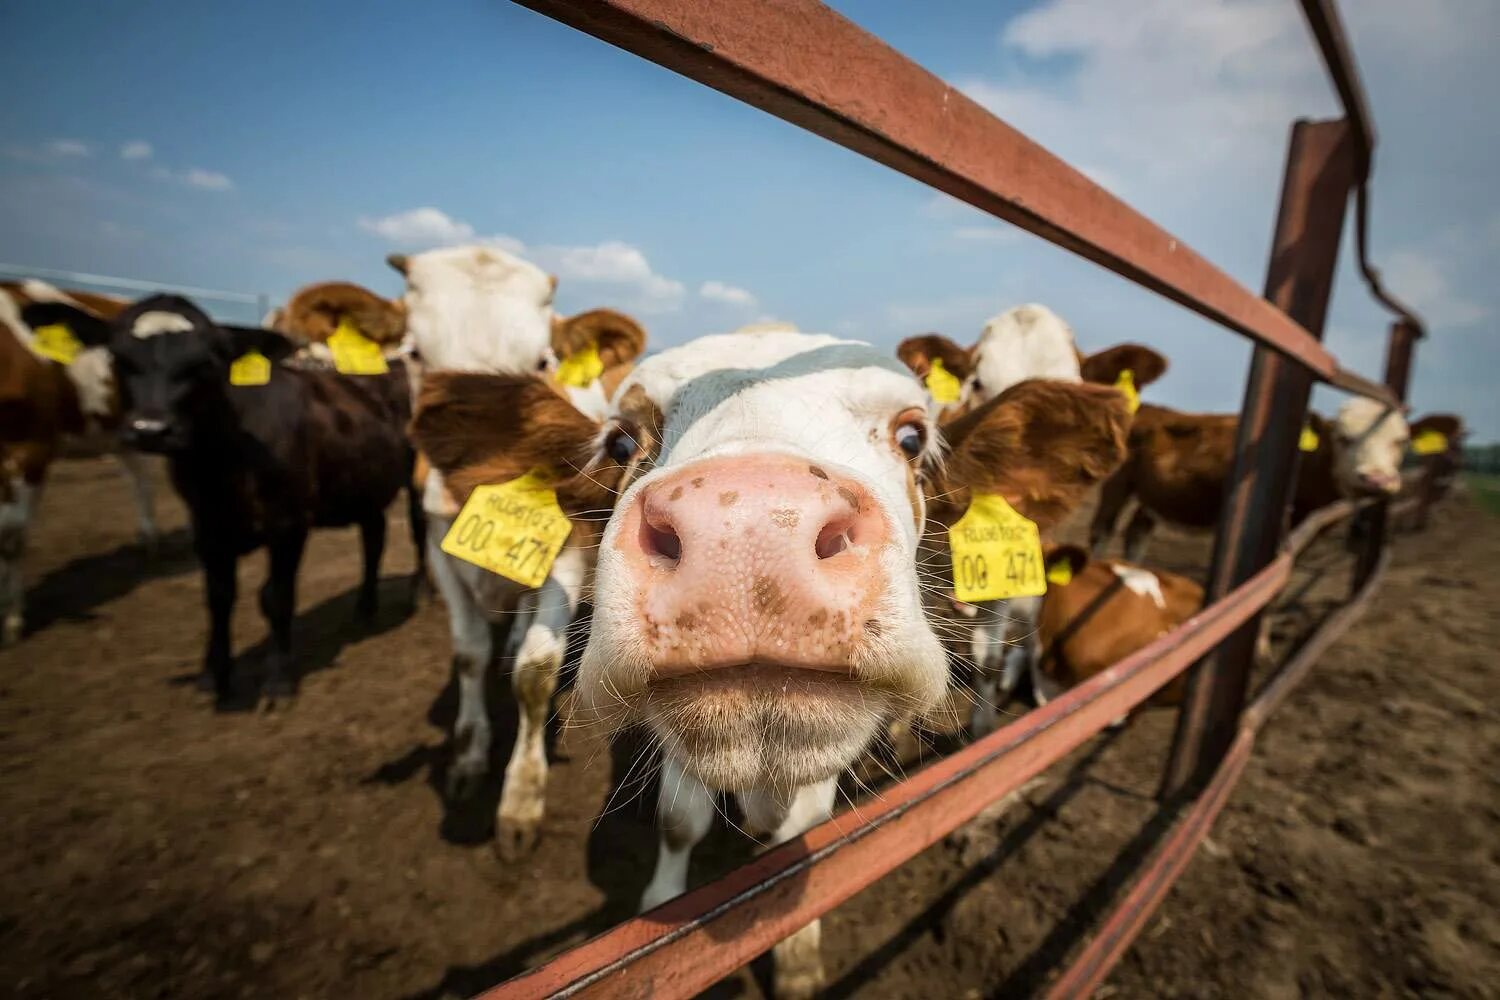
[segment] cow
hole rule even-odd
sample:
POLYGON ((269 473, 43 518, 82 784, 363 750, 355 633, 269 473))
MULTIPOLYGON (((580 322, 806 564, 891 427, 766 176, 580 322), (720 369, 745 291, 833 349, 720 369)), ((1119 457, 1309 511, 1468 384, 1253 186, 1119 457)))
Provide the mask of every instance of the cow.
MULTIPOLYGON (((1125 530, 1125 559, 1140 562, 1150 535, 1158 519, 1188 529, 1211 529, 1217 522, 1233 463, 1239 416, 1228 414, 1191 414, 1143 403, 1131 427, 1129 455, 1123 467, 1104 485, 1089 536, 1095 555, 1104 553, 1124 505, 1134 497, 1138 506, 1125 530)), ((1410 434, 1403 414, 1369 398, 1355 397, 1345 402, 1331 421, 1311 412, 1301 437, 1302 452, 1291 505, 1292 524, 1298 523, 1313 511, 1345 497, 1390 496, 1401 489, 1400 465, 1410 434)))
POLYGON ((104 296, 63 292, 41 281, 0 282, 0 428, 0 646, 17 641, 24 630, 24 585, 22 570, 26 534, 51 462, 71 448, 114 451, 131 482, 137 506, 140 543, 149 551, 157 540, 150 466, 142 457, 115 447, 112 432, 120 414, 107 352, 102 346, 82 343, 70 330, 64 333, 69 349, 65 356, 47 347, 23 318, 22 308, 40 302, 63 302, 97 317, 113 315, 125 304, 104 296), (72 358, 66 365, 57 359, 64 356, 72 358))
MULTIPOLYGON (((497 809, 494 847, 503 860, 521 857, 536 845, 544 817, 547 773, 545 728, 563 660, 566 632, 586 595, 592 574, 594 549, 586 525, 575 531, 538 587, 506 577, 443 551, 441 545, 452 529, 469 491, 454 488, 438 468, 427 473, 422 501, 429 525, 430 562, 437 587, 447 607, 459 701, 453 740, 456 752, 447 769, 446 794, 454 801, 469 797, 481 787, 488 774, 491 728, 483 694, 494 654, 490 623, 506 618, 511 623, 504 656, 512 662, 511 680, 519 708, 519 724, 497 809)), ((406 277, 405 305, 408 330, 426 374, 446 372, 533 375, 567 412, 602 418, 607 398, 644 348, 646 333, 631 317, 603 308, 564 318, 552 310, 557 280, 530 262, 495 247, 446 247, 411 256, 393 255, 388 262, 406 277)), ((424 408, 444 414, 473 402, 438 392, 423 394, 424 408)), ((606 512, 609 495, 593 506, 606 512)))
POLYGON ((1427 414, 1411 424, 1411 451, 1418 461, 1418 473, 1410 487, 1417 500, 1408 520, 1411 530, 1422 530, 1426 527, 1432 506, 1448 495, 1463 463, 1463 445, 1468 434, 1462 418, 1453 414, 1427 414))
MULTIPOLYGON (((602 424, 569 407, 536 378, 428 374, 412 433, 456 496, 550 465, 557 503, 575 519, 609 511, 597 552, 593 620, 579 667, 577 716, 614 727, 643 721, 662 751, 659 860, 641 905, 650 908, 685 890, 689 855, 712 821, 719 792, 736 796, 748 830, 774 844, 799 835, 831 814, 839 775, 893 716, 927 711, 943 699, 950 675, 942 642, 947 583, 919 562, 924 535, 941 536, 983 497, 1000 498, 1045 531, 1122 460, 1128 413, 1120 393, 1092 385, 1027 380, 940 429, 923 386, 903 366, 864 343, 775 329, 707 336, 647 358, 623 381, 602 424)), ((809 996, 822 984, 816 921, 775 947, 777 995, 809 996)))
MULTIPOLYGON (((294 342, 271 330, 218 325, 193 303, 176 295, 154 295, 132 304, 108 325, 61 304, 37 304, 25 310, 28 323, 67 321, 94 341, 107 341, 119 382, 127 445, 167 456, 173 486, 189 508, 195 547, 203 569, 210 623, 202 680, 224 707, 234 698, 230 627, 239 557, 263 546, 269 552, 269 574, 259 599, 273 636, 262 690, 269 704, 295 693, 297 683, 292 636, 297 572, 310 528, 358 524, 365 562, 357 604, 359 616, 368 621, 377 609, 379 565, 385 542, 385 510, 399 490, 410 483, 412 452, 403 432, 411 410, 408 384, 398 362, 385 376, 350 377, 325 370, 291 368, 277 363, 293 353, 294 342)), ((419 544, 417 579, 423 573, 419 544)))
MULTIPOLYGON (((1204 591, 1198 583, 1184 576, 1113 559, 1091 558, 1082 546, 1056 546, 1047 553, 1048 585, 1036 622, 1037 629, 1017 639, 1030 648, 1024 662, 1029 665, 1034 696, 1040 705, 1100 673, 1178 626, 1202 608, 1204 591)), ((1180 705, 1185 679, 1179 674, 1150 699, 1156 705, 1180 705)), ((1007 676, 1001 684, 1007 694, 1017 685, 1019 677, 1007 676)))
MULTIPOLYGON (((975 345, 966 349, 937 333, 908 338, 897 347, 897 355, 928 388, 939 408, 940 422, 952 421, 1025 379, 1043 379, 1072 384, 1091 382, 1111 386, 1123 393, 1132 412, 1139 404, 1138 391, 1160 378, 1167 370, 1166 358, 1142 344, 1121 344, 1087 357, 1077 347, 1072 329, 1057 313, 1042 304, 1031 304, 1011 308, 987 321, 975 345)), ((977 737, 992 731, 998 723, 998 708, 1026 668, 1030 646, 1007 637, 1034 635, 1040 597, 1024 596, 998 601, 956 602, 953 609, 961 616, 947 632, 948 647, 960 671, 968 666, 968 689, 972 699, 970 730, 977 737)))

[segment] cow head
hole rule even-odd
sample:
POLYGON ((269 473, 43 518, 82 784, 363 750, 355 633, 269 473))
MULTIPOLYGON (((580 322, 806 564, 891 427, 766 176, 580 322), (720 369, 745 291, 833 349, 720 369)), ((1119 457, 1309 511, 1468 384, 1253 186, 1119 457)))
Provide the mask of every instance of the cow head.
POLYGON ((1401 488, 1400 466, 1411 435, 1406 421, 1400 412, 1374 400, 1356 396, 1345 402, 1331 423, 1335 476, 1341 491, 1347 495, 1396 494, 1401 488))
POLYGON ((248 351, 257 349, 273 363, 292 353, 293 343, 273 331, 218 325, 189 300, 175 295, 154 295, 133 304, 108 323, 76 310, 65 320, 30 311, 69 308, 55 305, 28 307, 28 322, 67 321, 81 340, 107 343, 114 368, 122 415, 121 434, 127 444, 145 451, 169 452, 189 448, 200 423, 221 410, 227 399, 230 363, 248 351))
POLYGON ((942 335, 930 334, 907 339, 898 348, 898 355, 919 378, 928 378, 933 359, 940 361, 945 371, 960 378, 961 388, 956 413, 993 399, 1018 382, 1029 379, 1051 379, 1075 383, 1080 381, 1080 360, 1070 327, 1046 306, 1033 304, 1012 308, 987 321, 975 346, 965 349, 942 335))

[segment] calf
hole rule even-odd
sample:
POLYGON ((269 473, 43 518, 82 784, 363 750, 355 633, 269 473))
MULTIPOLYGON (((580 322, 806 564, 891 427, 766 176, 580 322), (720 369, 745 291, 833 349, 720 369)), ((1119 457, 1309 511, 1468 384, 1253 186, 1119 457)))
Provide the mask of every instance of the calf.
MULTIPOLYGON (((949 672, 929 591, 943 591, 917 562, 924 532, 945 533, 979 497, 1000 498, 1045 529, 1122 458, 1127 412, 1119 393, 1093 386, 1025 381, 939 431, 922 386, 903 367, 864 344, 783 330, 708 336, 648 358, 624 381, 602 426, 563 413, 544 387, 517 379, 430 375, 414 430, 417 441, 456 492, 517 477, 538 466, 559 467, 554 494, 563 509, 582 513, 613 507, 598 548, 594 618, 579 672, 580 709, 616 726, 643 720, 663 750, 658 864, 642 903, 649 908, 685 890, 689 852, 709 829, 719 791, 735 793, 748 830, 774 843, 795 837, 831 814, 838 777, 892 716, 928 710, 944 696, 949 672), (545 435, 516 434, 522 425, 548 429, 545 435), (441 391, 443 406, 426 405, 441 391)), ((822 982, 816 921, 775 949, 777 994, 809 996, 822 982)))
MULTIPOLYGON (((545 813, 546 760, 545 727, 562 663, 566 630, 576 615, 593 573, 594 546, 586 525, 574 531, 539 586, 500 575, 442 550, 470 490, 446 477, 441 463, 425 477, 423 502, 430 528, 432 573, 448 609, 459 698, 454 737, 457 752, 448 769, 447 790, 451 798, 464 798, 480 788, 488 773, 491 729, 483 692, 493 653, 490 624, 504 617, 511 623, 505 656, 513 661, 511 680, 519 706, 518 735, 508 763, 496 818, 496 849, 504 859, 523 855, 535 845, 545 813)), ((554 422, 565 428, 583 426, 602 417, 607 397, 645 346, 645 331, 630 318, 610 310, 596 310, 564 319, 553 312, 556 280, 529 262, 493 247, 454 247, 390 260, 407 279, 405 302, 409 332, 427 372, 474 372, 538 376, 550 409, 541 424, 496 417, 512 436, 555 442, 554 422)), ((427 395, 416 427, 451 418, 463 420, 478 403, 471 394, 450 394, 447 385, 469 386, 469 381, 443 382, 427 395)), ((568 464, 575 456, 566 448, 544 454, 542 465, 568 464)), ((604 493, 592 506, 596 513, 607 512, 612 497, 604 493)))
MULTIPOLYGON (((196 549, 204 571, 211 627, 202 675, 223 705, 232 695, 230 616, 235 602, 237 557, 263 546, 268 549, 270 572, 259 598, 273 635, 264 688, 270 700, 295 692, 296 678, 292 639, 296 577, 308 531, 313 527, 359 525, 364 556, 364 573, 358 601, 359 614, 367 619, 376 611, 379 564, 385 540, 385 509, 409 478, 413 455, 402 431, 410 415, 410 390, 398 364, 385 376, 345 377, 329 371, 292 369, 275 363, 293 352, 293 343, 275 332, 217 325, 192 303, 178 296, 156 295, 130 306, 104 331, 119 379, 126 443, 138 449, 168 455, 172 483, 189 508, 196 549)), ((64 319, 87 331, 91 319, 57 304, 30 306, 26 318, 33 323, 64 319)))
MULTIPOLYGON (((1126 501, 1135 498, 1139 504, 1125 531, 1125 559, 1139 562, 1158 519, 1189 529, 1208 529, 1216 525, 1233 462, 1238 420, 1236 415, 1188 414, 1149 404, 1141 406, 1131 427, 1128 459, 1103 487, 1089 537, 1095 554, 1103 553, 1126 501)), ((1359 397, 1346 401, 1331 421, 1309 413, 1291 510, 1294 525, 1314 510, 1345 497, 1395 494, 1400 488, 1399 466, 1410 434, 1403 415, 1373 400, 1359 397)))
MULTIPOLYGON (((1061 546, 1048 553, 1049 582, 1034 632, 1019 638, 1026 647, 1034 693, 1039 705, 1098 674, 1180 625, 1202 608, 1203 588, 1186 577, 1110 559, 1090 559, 1084 550, 1075 546, 1061 546)), ((1180 703, 1186 677, 1179 675, 1153 696, 1152 704, 1175 705, 1180 703)), ((1018 678, 1007 678, 1010 688, 1018 678)))

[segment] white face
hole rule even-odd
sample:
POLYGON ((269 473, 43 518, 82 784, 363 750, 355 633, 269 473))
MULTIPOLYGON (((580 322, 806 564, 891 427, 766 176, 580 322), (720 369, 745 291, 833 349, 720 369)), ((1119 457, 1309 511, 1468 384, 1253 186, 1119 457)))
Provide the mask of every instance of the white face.
POLYGON ((478 246, 437 249, 406 258, 408 331, 426 365, 430 368, 519 374, 546 370, 555 364, 551 344, 554 280, 537 266, 497 248, 478 246))
POLYGON ((616 394, 616 406, 644 393, 658 412, 660 443, 653 468, 624 491, 599 549, 593 625, 579 675, 584 702, 603 715, 641 715, 673 756, 710 785, 721 789, 792 788, 839 772, 864 748, 883 720, 900 709, 923 710, 937 701, 948 679, 943 651, 922 612, 915 556, 922 507, 916 472, 932 434, 923 387, 898 363, 864 344, 786 331, 710 336, 646 359, 616 394))
POLYGON ((1045 306, 1033 304, 1013 308, 993 318, 985 325, 975 349, 974 368, 964 387, 965 397, 979 403, 992 399, 1017 383, 1028 379, 1045 378, 1077 383, 1082 381, 1073 333, 1065 322, 1045 306))
POLYGON ((1335 473, 1342 491, 1349 495, 1377 493, 1396 494, 1401 486, 1400 466, 1410 437, 1407 421, 1401 413, 1373 400, 1357 396, 1345 402, 1333 422, 1335 438, 1334 449, 1335 473))

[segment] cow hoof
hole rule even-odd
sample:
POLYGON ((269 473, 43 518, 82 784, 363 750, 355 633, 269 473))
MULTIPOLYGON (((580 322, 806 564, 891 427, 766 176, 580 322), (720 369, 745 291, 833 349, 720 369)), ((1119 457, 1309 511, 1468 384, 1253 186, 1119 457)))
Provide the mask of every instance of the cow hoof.
POLYGON ((264 701, 263 706, 266 711, 273 710, 281 701, 289 705, 294 699, 297 692, 295 682, 282 678, 274 678, 266 681, 262 690, 264 701))
POLYGON ((484 761, 472 763, 456 760, 449 768, 446 778, 446 797, 452 802, 461 802, 475 797, 483 786, 488 776, 484 761))
POLYGON ((498 819, 494 848, 501 861, 513 862, 524 858, 534 850, 539 840, 540 832, 540 818, 522 821, 503 818, 498 819))

